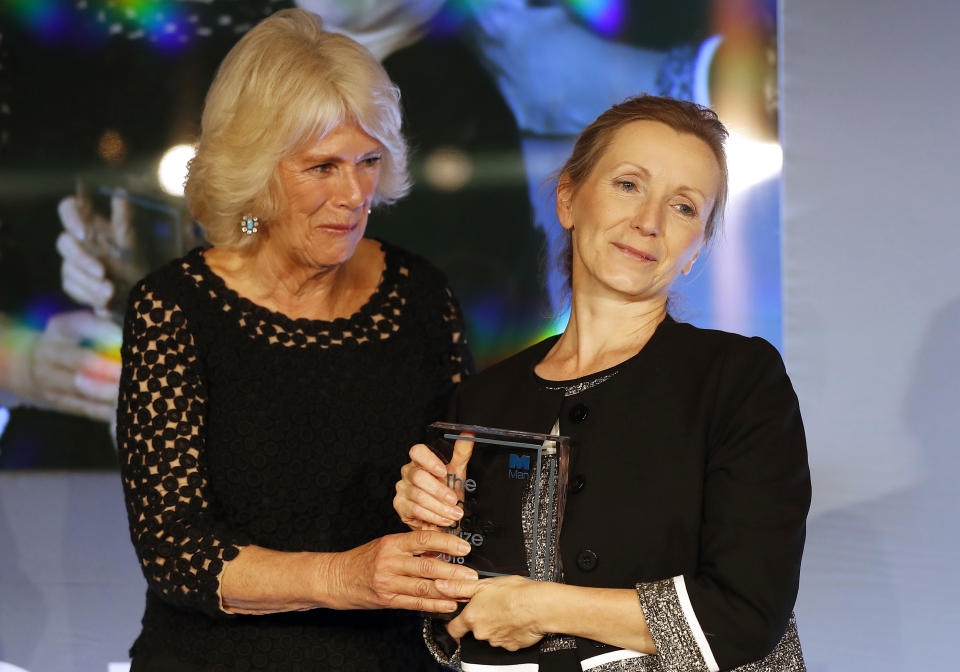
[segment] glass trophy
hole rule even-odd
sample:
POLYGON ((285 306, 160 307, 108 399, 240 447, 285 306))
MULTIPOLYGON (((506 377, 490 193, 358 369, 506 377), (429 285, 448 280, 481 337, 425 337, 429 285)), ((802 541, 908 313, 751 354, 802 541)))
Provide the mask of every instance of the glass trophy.
POLYGON ((106 308, 116 322, 122 323, 129 291, 146 273, 184 254, 202 242, 202 233, 186 210, 182 199, 131 193, 125 190, 104 186, 91 190, 81 183, 77 186, 77 195, 84 207, 100 213, 82 244, 88 253, 104 264, 107 276, 114 286, 114 292, 106 308), (129 226, 118 236, 108 218, 113 216, 112 198, 122 199, 128 208, 129 226))
POLYGON ((459 522, 445 531, 459 536, 471 544, 471 552, 463 558, 444 556, 446 560, 466 565, 477 571, 481 578, 509 575, 519 575, 535 580, 549 581, 558 579, 561 573, 558 543, 566 496, 570 457, 570 440, 562 436, 438 422, 429 426, 427 444, 447 465, 451 462, 455 442, 462 439, 473 443, 473 450, 464 474, 447 473, 447 485, 457 493, 465 515, 459 522))

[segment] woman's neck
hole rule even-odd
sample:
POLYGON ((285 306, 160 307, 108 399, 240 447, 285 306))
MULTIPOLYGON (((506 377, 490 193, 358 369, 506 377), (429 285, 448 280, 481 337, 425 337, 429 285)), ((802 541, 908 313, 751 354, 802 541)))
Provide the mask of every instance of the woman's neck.
POLYGON ((230 288, 257 304, 292 318, 329 319, 348 316, 360 308, 376 288, 383 266, 382 252, 375 241, 361 240, 352 258, 341 264, 326 266, 316 266, 300 262, 294 254, 278 249, 266 242, 253 251, 219 250, 215 248, 207 253, 208 264, 222 277, 230 288))
POLYGON ((541 363, 536 368, 537 374, 547 379, 566 380, 582 377, 615 366, 635 355, 644 347, 666 315, 666 296, 643 301, 633 301, 617 296, 588 296, 574 294, 570 320, 564 332, 541 363))

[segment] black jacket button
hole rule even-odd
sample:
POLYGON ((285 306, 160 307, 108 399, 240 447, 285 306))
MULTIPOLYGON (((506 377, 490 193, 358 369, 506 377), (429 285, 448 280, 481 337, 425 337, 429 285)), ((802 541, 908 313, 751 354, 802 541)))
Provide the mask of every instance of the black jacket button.
POLYGON ((585 421, 589 412, 586 406, 578 403, 571 408, 568 415, 571 422, 578 424, 585 421))
POLYGON ((598 555, 593 551, 588 549, 580 552, 577 557, 577 565, 582 571, 587 572, 593 571, 598 566, 598 555))
POLYGON ((583 474, 578 474, 570 483, 569 491, 572 493, 576 493, 581 491, 585 486, 586 480, 586 476, 583 474))

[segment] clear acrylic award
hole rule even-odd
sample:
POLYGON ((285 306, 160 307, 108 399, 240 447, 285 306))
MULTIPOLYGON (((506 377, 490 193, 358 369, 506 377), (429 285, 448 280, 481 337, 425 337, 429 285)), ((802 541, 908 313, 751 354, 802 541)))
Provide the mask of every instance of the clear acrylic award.
POLYGON ((447 485, 457 492, 464 514, 460 521, 444 531, 460 536, 471 544, 471 552, 464 558, 447 557, 443 559, 471 567, 482 577, 517 575, 544 581, 556 580, 561 572, 558 543, 566 497, 570 455, 569 437, 477 426, 437 422, 429 426, 427 444, 447 465, 451 462, 455 440, 471 441, 474 447, 464 474, 447 473, 447 485))

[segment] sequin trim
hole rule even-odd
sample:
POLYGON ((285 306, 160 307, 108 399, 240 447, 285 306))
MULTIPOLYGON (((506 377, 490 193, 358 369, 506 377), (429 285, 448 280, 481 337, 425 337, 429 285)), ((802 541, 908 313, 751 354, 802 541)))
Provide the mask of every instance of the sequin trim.
POLYGON ((422 633, 425 644, 429 652, 436 662, 448 669, 453 670, 461 670, 461 660, 460 662, 461 648, 459 645, 452 655, 448 657, 441 649, 437 643, 433 631, 433 619, 428 616, 423 618, 423 626, 422 633))
POLYGON ((571 385, 567 385, 545 386, 545 389, 552 390, 563 390, 565 397, 570 397, 597 386, 605 382, 615 376, 619 371, 614 372, 592 379, 571 385))
MULTIPOLYGON (((626 670, 676 672, 708 672, 708 667, 701 654, 683 611, 680 599, 676 591, 674 578, 659 581, 637 584, 636 588, 649 630, 657 650, 657 655, 621 662, 632 666, 621 666, 593 668, 592 672, 605 672, 615 670, 626 670), (655 663, 651 668, 644 664, 655 663)), ((785 633, 773 651, 762 659, 734 668, 729 672, 806 672, 794 618, 791 614, 785 633)))

